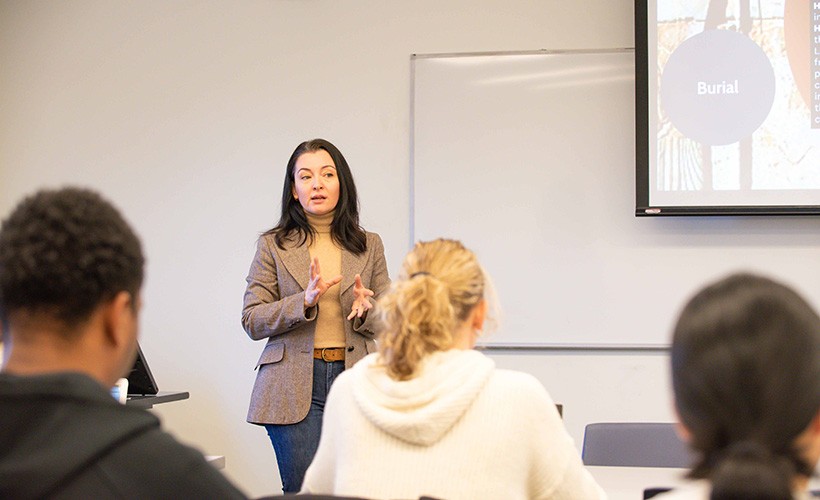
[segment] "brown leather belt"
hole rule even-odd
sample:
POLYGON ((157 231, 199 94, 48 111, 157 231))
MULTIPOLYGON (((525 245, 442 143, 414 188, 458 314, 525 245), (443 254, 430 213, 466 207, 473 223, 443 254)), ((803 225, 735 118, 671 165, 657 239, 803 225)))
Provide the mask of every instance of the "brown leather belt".
POLYGON ((335 347, 333 348, 315 348, 313 355, 314 359, 320 359, 326 362, 341 361, 345 359, 345 347, 335 347))

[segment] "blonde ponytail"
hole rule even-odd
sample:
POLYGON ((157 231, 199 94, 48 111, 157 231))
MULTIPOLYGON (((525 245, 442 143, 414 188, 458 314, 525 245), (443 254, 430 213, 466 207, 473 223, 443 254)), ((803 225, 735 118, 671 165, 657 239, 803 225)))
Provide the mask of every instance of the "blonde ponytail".
POLYGON ((383 330, 379 340, 379 350, 388 372, 392 377, 401 380, 411 379, 424 357, 432 352, 450 349, 455 341, 453 336, 459 324, 467 318, 470 312, 483 298, 485 289, 485 275, 474 254, 457 241, 439 239, 434 241, 418 243, 405 259, 399 277, 379 302, 383 330))

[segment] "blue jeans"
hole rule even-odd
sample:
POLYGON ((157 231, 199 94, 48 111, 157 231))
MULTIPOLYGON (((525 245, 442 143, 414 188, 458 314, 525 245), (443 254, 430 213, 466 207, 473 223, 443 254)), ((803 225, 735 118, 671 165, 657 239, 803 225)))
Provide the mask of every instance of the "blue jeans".
POLYGON ((265 427, 275 451, 284 493, 297 493, 301 488, 306 470, 312 461, 319 444, 324 407, 328 392, 333 382, 339 374, 343 372, 345 366, 344 361, 326 362, 320 359, 314 359, 311 406, 307 415, 302 421, 294 424, 284 425, 266 424, 265 427))

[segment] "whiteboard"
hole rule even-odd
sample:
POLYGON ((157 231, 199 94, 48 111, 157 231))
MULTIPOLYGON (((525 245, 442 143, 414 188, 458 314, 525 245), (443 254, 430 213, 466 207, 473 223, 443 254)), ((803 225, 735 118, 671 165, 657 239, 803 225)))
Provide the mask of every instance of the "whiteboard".
POLYGON ((480 54, 416 55, 411 58, 413 83, 411 145, 411 242, 444 237, 459 239, 475 252, 494 281, 503 314, 498 330, 481 340, 487 346, 567 348, 655 349, 668 347, 672 324, 683 302, 703 284, 739 269, 773 275, 794 286, 816 304, 820 302, 820 219, 805 217, 713 217, 635 218, 634 50, 612 50, 480 54))

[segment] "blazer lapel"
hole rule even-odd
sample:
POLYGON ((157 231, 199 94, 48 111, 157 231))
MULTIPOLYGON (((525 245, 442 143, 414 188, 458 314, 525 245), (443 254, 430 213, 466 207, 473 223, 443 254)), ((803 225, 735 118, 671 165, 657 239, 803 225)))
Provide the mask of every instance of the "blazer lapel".
POLYGON ((342 254, 341 271, 343 278, 341 284, 340 293, 343 294, 355 284, 355 274, 363 274, 368 258, 368 252, 364 252, 358 255, 343 249, 342 254))
POLYGON ((276 248, 280 256, 285 267, 291 275, 302 288, 303 290, 307 288, 310 278, 310 255, 306 244, 298 245, 293 242, 285 240, 284 244, 286 249, 276 248))

